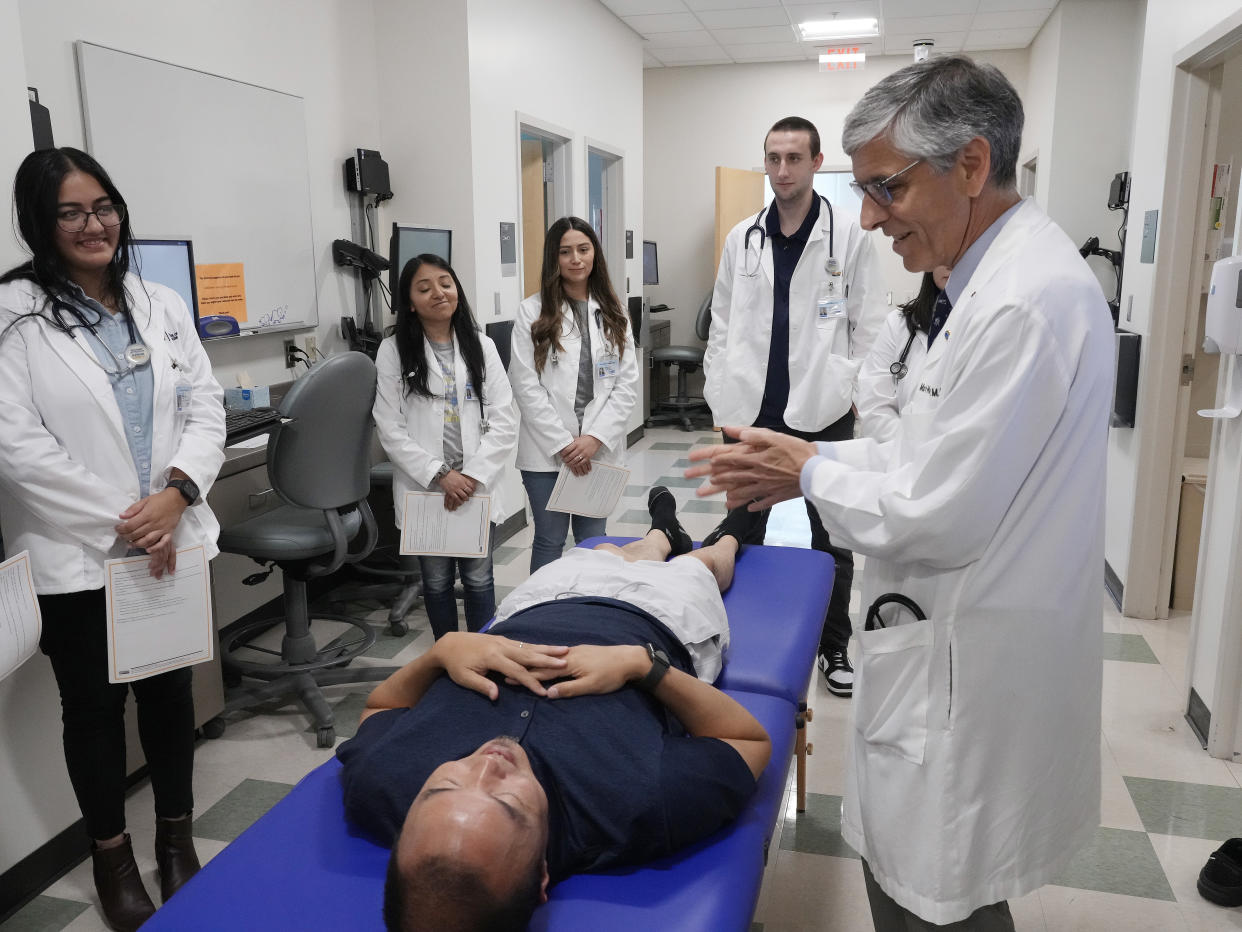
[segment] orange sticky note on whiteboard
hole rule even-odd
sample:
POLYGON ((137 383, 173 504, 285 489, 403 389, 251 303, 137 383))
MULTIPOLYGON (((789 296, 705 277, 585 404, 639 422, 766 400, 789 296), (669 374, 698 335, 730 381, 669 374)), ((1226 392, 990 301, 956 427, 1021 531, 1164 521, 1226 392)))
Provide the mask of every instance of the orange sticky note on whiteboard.
POLYGON ((200 316, 230 316, 241 322, 247 321, 244 275, 244 263, 230 263, 196 264, 197 293, 200 316))

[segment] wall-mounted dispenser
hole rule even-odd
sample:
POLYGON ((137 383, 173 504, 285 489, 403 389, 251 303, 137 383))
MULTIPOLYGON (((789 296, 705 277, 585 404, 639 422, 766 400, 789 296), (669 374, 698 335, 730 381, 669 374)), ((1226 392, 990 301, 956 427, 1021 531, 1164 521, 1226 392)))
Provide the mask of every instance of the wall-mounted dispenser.
POLYGON ((1235 255, 1214 262, 1207 301, 1205 328, 1204 351, 1208 353, 1242 354, 1242 256, 1235 255))

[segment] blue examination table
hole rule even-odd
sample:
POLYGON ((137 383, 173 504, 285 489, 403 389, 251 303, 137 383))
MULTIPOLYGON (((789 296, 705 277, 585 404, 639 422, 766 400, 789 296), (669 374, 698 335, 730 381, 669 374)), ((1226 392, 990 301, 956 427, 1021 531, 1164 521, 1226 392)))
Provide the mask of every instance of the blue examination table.
MULTIPOLYGON (((733 586, 726 595, 732 639, 725 670, 718 684, 756 716, 773 739, 772 759, 751 802, 736 821, 696 845, 643 867, 574 876, 552 888, 549 902, 536 912, 530 928, 539 932, 676 929, 680 932, 747 932, 757 902, 769 839, 781 811, 789 757, 804 746, 802 709, 830 593, 833 570, 831 558, 819 552, 781 547, 752 547, 741 553, 733 586)), ((346 824, 338 779, 339 763, 333 758, 311 772, 282 800, 216 857, 143 927, 178 932, 229 930, 382 930, 381 901, 388 852, 346 824)), ((598 538, 583 543, 587 546, 605 540, 621 544, 632 538, 598 538)))

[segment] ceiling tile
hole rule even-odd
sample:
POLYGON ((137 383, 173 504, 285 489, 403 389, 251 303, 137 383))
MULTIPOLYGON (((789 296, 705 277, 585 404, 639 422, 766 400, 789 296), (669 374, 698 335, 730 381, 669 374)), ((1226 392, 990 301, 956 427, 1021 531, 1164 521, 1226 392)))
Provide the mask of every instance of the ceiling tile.
POLYGON ((691 32, 675 32, 651 34, 644 39, 644 47, 653 49, 664 48, 715 46, 717 42, 707 30, 699 30, 691 32))
POLYGON ((727 64, 733 62, 729 57, 718 51, 702 48, 689 48, 687 49, 671 49, 661 50, 661 58, 666 65, 709 64, 727 64))
POLYGON ((1033 27, 1023 29, 972 29, 968 34, 965 45, 969 49, 976 50, 994 48, 1023 48, 1030 44, 1038 30, 1033 27))
POLYGON ((649 35, 653 33, 698 30, 702 26, 693 15, 687 12, 677 13, 629 16, 622 18, 625 22, 642 35, 649 35))
POLYGON ((836 18, 847 19, 870 17, 880 18, 879 0, 844 0, 844 2, 832 2, 832 0, 785 0, 785 5, 794 23, 805 21, 836 18))
POLYGON ((781 0, 684 0, 684 5, 692 11, 738 9, 757 7, 781 7, 781 0))
POLYGON ((722 45, 741 43, 757 44, 797 42, 798 40, 793 28, 788 25, 746 29, 715 29, 711 32, 722 45))
POLYGON ((1022 10, 1044 9, 1050 12, 1057 4, 1058 0, 982 0, 980 7, 980 12, 996 12, 1022 10))
POLYGON ((931 16, 908 18, 891 17, 884 20, 883 26, 885 33, 905 34, 967 31, 972 28, 974 18, 970 15, 961 14, 945 16, 931 16))
POLYGON ((685 12, 685 7, 681 0, 600 0, 600 2, 618 16, 622 17, 645 14, 654 14, 678 12, 685 12))
POLYGON ((977 14, 972 25, 975 29, 1040 28, 1050 15, 1051 11, 1046 9, 993 12, 981 12, 977 14))
POLYGON ((803 59, 807 58, 807 51, 798 43, 754 43, 749 44, 725 45, 725 50, 730 56, 736 59, 760 60, 765 56, 771 56, 770 60, 803 59))
POLYGON ((779 7, 763 7, 734 10, 718 10, 702 11, 697 14, 698 19, 708 28, 734 28, 788 25, 790 21, 785 11, 779 7))
POLYGON ((884 36, 883 47, 886 54, 908 54, 913 55, 913 44, 915 40, 932 39, 935 43, 934 48, 936 52, 949 53, 962 51, 967 35, 964 31, 955 33, 888 35, 884 36))
POLYGON ((644 51, 644 60, 643 64, 644 68, 659 67, 663 66, 662 62, 648 51, 644 51))
POLYGON ((979 6, 979 0, 881 0, 882 15, 885 19, 903 17, 907 18, 945 15, 974 14, 979 6))

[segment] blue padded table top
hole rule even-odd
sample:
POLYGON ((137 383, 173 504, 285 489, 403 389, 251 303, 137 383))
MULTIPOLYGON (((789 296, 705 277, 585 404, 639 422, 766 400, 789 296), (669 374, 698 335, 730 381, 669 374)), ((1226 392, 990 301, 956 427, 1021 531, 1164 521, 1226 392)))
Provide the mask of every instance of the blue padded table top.
MULTIPOLYGON (((334 757, 312 771, 282 800, 212 860, 143 926, 154 932, 217 932, 221 930, 303 931, 382 930, 381 903, 388 850, 351 831, 346 823, 338 777, 340 764, 334 757)), ((766 845, 779 814, 794 742, 794 709, 786 702, 767 695, 731 694, 753 713, 773 739, 772 757, 753 799, 737 821, 696 845, 640 868, 572 877, 552 888, 550 901, 538 910, 529 928, 543 932, 590 929, 594 932, 632 932, 636 929, 677 929, 686 932, 747 932, 758 899, 766 845)))
MULTIPOLYGON (((730 619, 731 642, 724 669, 716 684, 719 688, 777 696, 796 705, 803 700, 815 663, 821 631, 831 594, 835 568, 832 557, 822 552, 800 548, 748 545, 739 554, 735 577, 723 600, 730 619)), ((583 541, 579 546, 590 548, 605 541, 620 546, 637 538, 602 536, 583 541)))

